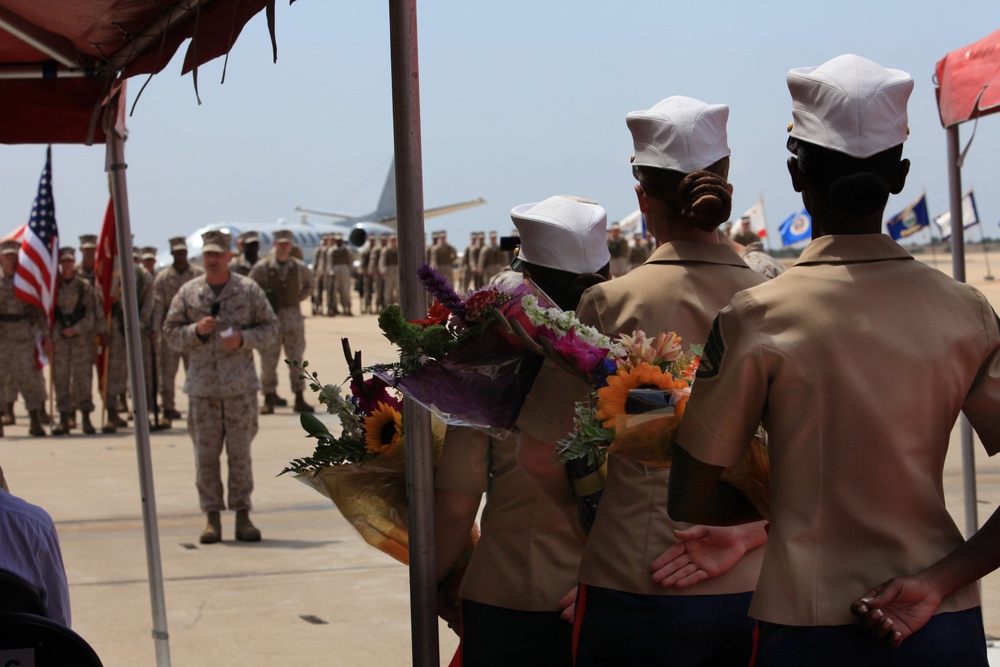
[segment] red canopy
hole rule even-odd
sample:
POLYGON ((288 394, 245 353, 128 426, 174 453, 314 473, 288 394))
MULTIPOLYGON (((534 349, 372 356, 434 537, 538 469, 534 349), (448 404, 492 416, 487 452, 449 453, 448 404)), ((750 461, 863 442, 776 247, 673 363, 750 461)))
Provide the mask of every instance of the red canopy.
POLYGON ((192 38, 183 65, 183 73, 230 51, 245 24, 265 7, 274 48, 274 0, 24 0, 0 0, 0 98, 9 101, 0 106, 0 143, 88 143, 105 141, 99 117, 103 103, 123 78, 162 71, 185 39, 192 38))
POLYGON ((937 63, 936 70, 938 107, 942 125, 946 128, 971 119, 1000 111, 1000 29, 980 41, 950 53, 937 63))

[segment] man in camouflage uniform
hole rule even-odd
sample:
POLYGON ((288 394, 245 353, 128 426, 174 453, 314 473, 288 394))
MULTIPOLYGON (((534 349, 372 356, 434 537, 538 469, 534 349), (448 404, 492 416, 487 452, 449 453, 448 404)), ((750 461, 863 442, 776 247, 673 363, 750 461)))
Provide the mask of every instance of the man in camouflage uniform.
POLYGON ((454 285, 454 263, 457 258, 457 252, 454 247, 447 243, 446 231, 438 231, 435 244, 431 247, 429 264, 444 277, 450 285, 454 285))
POLYGON ((460 274, 460 290, 470 290, 476 288, 478 282, 478 260, 480 249, 479 240, 479 232, 471 232, 469 244, 464 251, 461 258, 459 270, 460 274))
POLYGON ((507 252, 500 248, 498 241, 498 235, 496 231, 489 231, 489 244, 482 249, 479 256, 480 268, 480 273, 483 277, 483 281, 487 283, 495 276, 501 272, 504 268, 510 264, 510 258, 507 252))
POLYGON ((312 314, 317 315, 322 313, 322 308, 324 301, 324 281, 317 277, 324 275, 327 252, 332 242, 332 234, 323 234, 321 238, 321 244, 315 249, 313 257, 312 268, 313 273, 317 278, 314 283, 312 299, 312 314))
POLYGON ((96 433, 89 417, 95 406, 92 399, 93 361, 96 355, 95 327, 98 321, 98 303, 95 297, 93 285, 75 271, 75 250, 71 247, 62 247, 59 251, 59 265, 60 275, 57 285, 56 302, 54 308, 53 354, 51 367, 57 408, 60 415, 59 421, 51 434, 60 436, 67 433, 72 429, 71 416, 80 409, 82 429, 85 434, 96 433))
POLYGON ((240 275, 248 276, 253 267, 259 260, 259 237, 256 231, 248 231, 239 236, 239 243, 242 247, 241 253, 237 256, 232 258, 230 266, 231 270, 240 275))
POLYGON ((156 267, 157 252, 157 248, 153 247, 143 247, 140 252, 141 256, 141 262, 146 271, 155 278, 158 271, 156 267))
POLYGON ((373 244, 367 242, 360 251, 358 273, 361 286, 359 297, 361 310, 362 314, 368 314, 372 309, 371 304, 372 282, 372 278, 368 271, 373 244))
POLYGON ((642 233, 635 233, 633 236, 633 243, 629 249, 629 270, 635 269, 643 264, 648 259, 651 254, 651 250, 650 246, 642 237, 642 233))
POLYGON ((370 312, 378 313, 385 306, 382 295, 382 288, 383 284, 382 277, 379 270, 380 256, 383 248, 387 247, 388 241, 387 235, 384 234, 379 236, 373 236, 371 243, 372 247, 367 270, 371 280, 371 285, 372 291, 370 301, 370 312))
POLYGON ((228 478, 228 508, 236 511, 236 540, 259 541, 262 535, 249 519, 253 483, 251 460, 251 443, 257 431, 257 393, 259 386, 252 350, 271 346, 276 338, 277 320, 262 289, 253 281, 230 271, 231 241, 229 234, 217 231, 203 233, 203 262, 205 273, 183 284, 171 302, 163 326, 163 336, 177 353, 191 355, 184 388, 189 396, 188 428, 194 445, 196 461, 196 482, 201 510, 207 514, 206 525, 200 536, 200 543, 207 544, 219 542, 222 536, 220 513, 227 505, 224 501, 220 459, 224 446, 227 454, 228 478))
MULTIPOLYGON (((272 344, 260 347, 261 363, 261 383, 264 396, 264 404, 260 410, 260 414, 272 414, 278 402, 277 389, 278 382, 277 367, 283 347, 285 354, 283 358, 301 361, 305 350, 304 320, 301 310, 300 302, 308 298, 312 291, 312 273, 304 263, 291 256, 292 231, 281 230, 274 233, 275 256, 259 262, 253 269, 249 277, 261 286, 277 317, 279 326, 277 335, 272 344)), ((289 366, 291 386, 295 394, 294 411, 299 412, 313 412, 313 407, 306 404, 303 395, 305 384, 298 371, 289 366)))
MULTIPOLYGON (((14 277, 16 270, 20 245, 19 241, 5 241, 0 244, 0 260, 2 264, 2 274, 0 278, 0 344, 4 351, 5 358, 0 369, 0 403, 7 404, 6 392, 14 379, 13 385, 20 388, 24 396, 30 419, 29 435, 43 437, 45 433, 41 426, 40 411, 46 397, 43 383, 34 381, 35 376, 40 377, 35 361, 35 340, 41 335, 46 354, 51 358, 53 353, 52 343, 47 334, 48 328, 45 316, 42 310, 19 299, 14 294, 14 277)), ((3 431, 0 424, 0 436, 3 431)))
POLYGON ((76 267, 76 271, 93 285, 95 284, 96 252, 98 237, 95 235, 83 235, 79 236, 81 256, 81 262, 76 267))
POLYGON ((336 307, 339 303, 340 313, 349 316, 353 315, 351 305, 351 267, 353 263, 353 258, 350 248, 345 244, 343 234, 334 234, 332 247, 328 258, 332 263, 332 268, 334 275, 334 286, 337 304, 332 304, 336 307))
POLYGON ((314 279, 319 282, 323 282, 323 288, 325 295, 326 302, 325 309, 327 316, 334 316, 338 314, 337 303, 337 273, 334 267, 334 255, 336 234, 331 234, 330 243, 325 251, 322 273, 314 274, 314 279))
POLYGON ((389 245, 379 255, 379 271, 383 281, 384 297, 386 305, 396 304, 400 303, 400 287, 399 254, 396 234, 389 234, 389 245))
MULTIPOLYGON (((102 430, 106 433, 114 433, 117 428, 127 426, 127 422, 120 416, 119 411, 124 409, 123 400, 128 388, 128 373, 124 318, 119 285, 119 293, 112 299, 107 365, 106 390, 107 422, 102 430)), ((148 405, 152 407, 151 392, 151 355, 147 358, 147 350, 150 343, 153 310, 152 279, 142 266, 134 265, 136 291, 139 315, 140 335, 142 342, 143 361, 146 378, 148 405)))
MULTIPOLYGON (((158 381, 160 394, 162 401, 161 409, 163 418, 160 423, 161 428, 170 428, 173 420, 182 417, 175 407, 175 379, 182 356, 162 339, 162 326, 171 302, 183 284, 203 274, 204 270, 199 266, 190 264, 187 259, 188 253, 185 237, 174 237, 169 240, 173 261, 172 265, 159 271, 153 282, 153 308, 152 331, 157 337, 156 342, 158 381)), ((188 356, 183 354, 185 370, 188 366, 188 356)))
POLYGON ((629 266, 629 247, 628 240, 621 233, 620 223, 614 222, 609 229, 607 245, 611 256, 610 264, 612 277, 619 277, 624 275, 628 272, 629 266))

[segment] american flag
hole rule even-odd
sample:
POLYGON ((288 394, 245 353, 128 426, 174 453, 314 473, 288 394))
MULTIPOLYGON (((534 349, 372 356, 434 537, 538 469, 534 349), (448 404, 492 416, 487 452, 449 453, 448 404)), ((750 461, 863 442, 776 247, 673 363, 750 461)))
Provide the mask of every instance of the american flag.
POLYGON ((58 234, 51 185, 51 146, 46 152, 46 162, 39 181, 38 191, 34 201, 29 221, 22 237, 14 283, 15 295, 22 300, 39 307, 45 312, 50 330, 54 320, 54 303, 58 263, 58 234))

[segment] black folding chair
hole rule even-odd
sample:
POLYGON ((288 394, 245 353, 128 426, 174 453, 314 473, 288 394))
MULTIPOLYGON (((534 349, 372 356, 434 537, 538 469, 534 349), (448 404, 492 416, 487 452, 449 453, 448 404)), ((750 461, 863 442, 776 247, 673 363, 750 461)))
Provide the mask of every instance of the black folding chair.
POLYGON ((16 612, 0 612, 0 665, 33 665, 37 667, 103 667, 101 660, 91 646, 82 638, 72 630, 49 619, 32 614, 16 612))
POLYGON ((48 616, 47 608, 36 590, 23 578, 9 571, 0 569, 0 611, 7 612, 24 612, 46 617, 48 616))

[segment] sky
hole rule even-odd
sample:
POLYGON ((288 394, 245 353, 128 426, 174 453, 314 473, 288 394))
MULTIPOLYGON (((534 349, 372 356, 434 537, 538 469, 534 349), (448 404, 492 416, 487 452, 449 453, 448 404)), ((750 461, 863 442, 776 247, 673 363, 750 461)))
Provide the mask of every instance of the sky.
MULTIPOLYGON (((836 3, 718 1, 714 3, 685 3, 656 0, 615 3, 586 0, 507 1, 500 3, 437 0, 417 4, 424 206, 428 208, 483 197, 488 204, 425 221, 426 232, 443 228, 461 251, 473 230, 510 232, 510 208, 562 193, 599 201, 612 223, 637 209, 628 159, 633 151, 624 116, 674 94, 730 105, 729 136, 735 219, 762 197, 772 245, 779 245, 777 226, 802 206, 786 175, 786 127, 791 118, 785 74, 790 68, 820 64, 842 53, 854 53, 911 74, 916 82, 909 106, 910 135, 903 154, 913 162, 905 190, 888 201, 887 217, 926 193, 931 216, 948 209, 946 137, 937 115, 933 78, 936 61, 1000 28, 1000 5, 994 0, 956 0, 940 3, 847 0, 836 3)), ((369 0, 302 0, 277 5, 278 61, 274 64, 263 13, 248 23, 229 58, 224 84, 221 58, 199 70, 200 106, 189 75, 180 77, 181 49, 169 67, 148 82, 128 120, 130 136, 125 146, 129 206, 136 245, 165 248, 167 239, 218 222, 263 223, 297 219, 296 206, 359 215, 374 209, 392 159, 393 141, 388 3, 369 0)), ((104 146, 53 146, 53 188, 62 245, 76 245, 79 234, 98 233, 109 195, 104 146)), ((1000 114, 979 121, 963 169, 963 189, 974 188, 982 225, 967 232, 967 238, 1000 237, 1000 114)), ((44 160, 45 146, 0 146, 0 230, 11 230, 27 220, 44 160)), ((146 80, 129 81, 130 106, 146 80)), ((973 123, 961 125, 962 148, 973 135, 973 123)))

